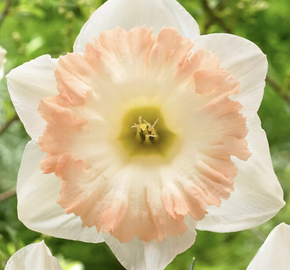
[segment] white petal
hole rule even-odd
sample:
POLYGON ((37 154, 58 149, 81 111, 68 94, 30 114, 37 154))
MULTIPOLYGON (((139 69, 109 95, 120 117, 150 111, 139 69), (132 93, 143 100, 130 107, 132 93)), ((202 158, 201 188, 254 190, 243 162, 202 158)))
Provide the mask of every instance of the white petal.
POLYGON ((242 104, 244 108, 241 112, 248 118, 254 117, 260 105, 263 96, 266 76, 268 66, 266 57, 256 45, 248 40, 234 35, 226 34, 211 34, 198 37, 194 41, 195 45, 193 50, 197 50, 203 48, 212 52, 220 61, 220 66, 232 74, 234 78, 240 82, 240 91, 237 95, 232 97, 233 100, 237 100, 242 104))
POLYGON ((273 217, 284 205, 282 189, 274 172, 269 151, 267 139, 264 131, 260 126, 260 121, 257 116, 249 126, 249 132, 246 138, 249 144, 249 148, 252 155, 247 161, 242 161, 236 158, 232 158, 238 169, 238 175, 234 180, 234 191, 228 200, 222 202, 222 205, 218 208, 213 206, 208 208, 209 214, 202 220, 198 222, 197 229, 219 232, 226 232, 237 231, 251 228, 263 223, 273 217))
POLYGON ((289 270, 290 266, 290 226, 285 224, 286 223, 282 223, 274 228, 267 238, 250 264, 246 270, 271 270, 275 269, 280 270, 289 270))
POLYGON ((5 270, 60 270, 62 269, 57 260, 51 253, 47 246, 45 244, 43 240, 42 242, 34 244, 29 245, 23 248, 18 251, 8 260, 5 270))
POLYGON ((97 233, 96 228, 82 228, 82 223, 79 217, 77 217, 72 214, 68 215, 62 207, 55 202, 59 196, 61 186, 61 182, 54 174, 44 175, 39 167, 39 162, 45 158, 46 154, 38 149, 38 144, 32 140, 26 146, 18 176, 17 188, 18 206, 18 217, 29 229, 56 237, 95 243, 104 241, 102 235, 97 233))
POLYGON ((45 55, 26 63, 12 70, 7 76, 8 88, 12 101, 19 116, 24 125, 25 129, 32 139, 35 139, 41 136, 46 124, 37 111, 38 106, 41 99, 50 96, 55 96, 58 92, 56 86, 56 81, 54 75, 54 71, 57 64, 57 59, 52 59, 49 55, 45 55))
POLYGON ((94 12, 90 18, 83 27, 75 42, 74 47, 74 52, 84 52, 86 42, 92 42, 94 37, 98 38, 101 32, 108 29, 113 29, 118 26, 127 30, 129 30, 134 27, 141 27, 145 25, 147 29, 153 27, 153 33, 157 34, 163 26, 176 28, 182 36, 189 38, 194 38, 199 36, 199 28, 196 22, 186 10, 175 0, 109 0, 102 6, 98 10, 94 12))
POLYGON ((128 243, 122 244, 116 239, 108 234, 103 234, 106 242, 122 265, 128 270, 163 270, 174 258, 178 254, 183 252, 191 246, 195 241, 196 234, 195 227, 196 223, 194 220, 187 216, 185 222, 189 229, 187 231, 184 235, 176 237, 167 237, 166 239, 159 243, 155 240, 148 242, 144 242, 135 237, 132 241, 128 243))
POLYGON ((0 81, 3 78, 4 74, 4 64, 6 61, 5 54, 6 56, 6 50, 4 49, 0 46, 0 81))

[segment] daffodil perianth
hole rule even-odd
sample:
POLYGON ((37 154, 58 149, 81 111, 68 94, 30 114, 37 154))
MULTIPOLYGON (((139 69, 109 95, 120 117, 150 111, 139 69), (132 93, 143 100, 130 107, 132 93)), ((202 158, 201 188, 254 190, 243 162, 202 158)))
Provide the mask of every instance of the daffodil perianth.
POLYGON ((5 57, 6 53, 7 53, 5 49, 3 49, 0 45, 0 81, 3 78, 4 74, 4 64, 6 63, 6 59, 5 57))
POLYGON ((272 230, 263 244, 260 248, 255 256, 247 268, 247 270, 270 270, 274 269, 281 270, 288 270, 290 265, 290 226, 284 223, 281 223, 272 230))
POLYGON ((31 244, 24 247, 14 253, 8 261, 6 265, 4 270, 62 270, 62 269, 58 261, 51 253, 46 245, 43 240, 42 242, 31 244))

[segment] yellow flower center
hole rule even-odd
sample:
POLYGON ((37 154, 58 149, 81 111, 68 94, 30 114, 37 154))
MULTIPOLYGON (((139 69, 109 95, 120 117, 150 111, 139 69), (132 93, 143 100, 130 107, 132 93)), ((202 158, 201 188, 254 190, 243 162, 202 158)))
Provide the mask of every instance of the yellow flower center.
POLYGON ((159 109, 155 107, 143 107, 130 110, 125 116, 123 120, 122 127, 122 131, 119 137, 119 139, 130 156, 143 155, 158 155, 165 156, 170 148, 175 138, 175 134, 167 128, 161 113, 159 109))

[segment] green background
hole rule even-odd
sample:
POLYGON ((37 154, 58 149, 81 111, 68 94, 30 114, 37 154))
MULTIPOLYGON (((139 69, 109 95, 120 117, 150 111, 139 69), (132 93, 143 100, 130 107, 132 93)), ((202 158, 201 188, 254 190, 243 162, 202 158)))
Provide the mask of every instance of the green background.
MULTIPOLYGON (((268 57, 269 65, 269 75, 263 101, 259 112, 263 127, 267 133, 274 167, 285 193, 285 201, 289 202, 290 152, 290 88, 290 0, 180 0, 180 2, 197 21, 203 34, 218 32, 229 32, 246 38, 257 44, 268 57)), ((15 251, 28 244, 44 239, 51 251, 61 262, 64 269, 70 269, 76 261, 81 262, 86 269, 123 269, 106 244, 90 244, 53 238, 30 231, 17 219, 16 200, 14 193, 19 165, 24 148, 29 138, 16 115, 7 90, 5 78, 0 83, 0 195, 0 241, 0 269, 4 269, 7 260, 15 251), (9 191, 8 198, 3 198, 3 193, 9 191)), ((25 62, 44 54, 49 54, 56 58, 72 50, 73 43, 83 24, 89 17, 104 1, 92 0, 59 1, 51 0, 0 0, 0 15, 8 3, 10 5, 2 22, 0 16, 0 45, 8 51, 5 73, 25 62)), ((282 222, 290 223, 289 207, 287 204, 274 218, 259 227, 241 232, 222 234, 198 231, 196 243, 192 247, 182 254, 177 256, 174 260, 166 269, 171 270, 175 269, 182 270, 188 269, 192 256, 196 257, 195 270, 229 270, 246 268, 269 233, 275 226, 282 222)))

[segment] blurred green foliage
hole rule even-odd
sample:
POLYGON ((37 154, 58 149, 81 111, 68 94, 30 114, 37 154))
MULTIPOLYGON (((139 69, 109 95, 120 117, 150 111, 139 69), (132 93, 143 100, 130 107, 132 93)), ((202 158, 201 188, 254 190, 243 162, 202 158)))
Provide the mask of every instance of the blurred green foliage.
MULTIPOLYGON (((267 85, 264 98, 259 113, 263 126, 267 133, 271 150, 274 167, 285 193, 285 201, 289 203, 290 177, 290 124, 290 33, 289 29, 290 21, 290 0, 180 0, 179 2, 188 10, 200 25, 201 33, 228 32, 247 38, 257 44, 268 57, 269 65, 269 75, 276 85, 272 87, 267 85)), ((6 73, 18 65, 44 54, 49 54, 56 58, 72 50, 73 43, 83 24, 89 17, 104 1, 100 0, 77 0, 73 1, 65 0, 13 0, 0 27, 0 45, 8 51, 5 69, 6 73)), ((282 221, 290 224, 289 208, 287 204, 273 219, 254 229, 235 233, 219 234, 208 232, 198 232, 196 243, 184 253, 178 256, 166 269, 171 270, 175 269, 182 270, 188 269, 193 257, 196 257, 195 270, 222 270, 245 269, 271 230, 282 221)), ((0 202, 0 268, 4 268, 7 260, 16 250, 30 243, 44 239, 54 255, 59 257, 65 270, 70 268, 69 261, 80 261, 88 269, 123 269, 110 250, 105 244, 90 244, 53 238, 29 230, 17 219, 16 196, 0 202)), ((17 118, 7 90, 5 78, 0 83, 0 132, 12 118, 11 124, 0 136, 0 194, 16 186, 17 174, 23 150, 29 138, 24 129, 22 124, 17 118)), ((4 8, 8 1, 0 0, 0 15, 4 8)))

